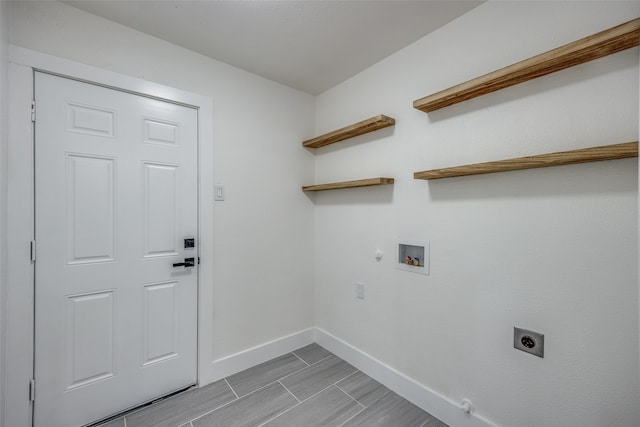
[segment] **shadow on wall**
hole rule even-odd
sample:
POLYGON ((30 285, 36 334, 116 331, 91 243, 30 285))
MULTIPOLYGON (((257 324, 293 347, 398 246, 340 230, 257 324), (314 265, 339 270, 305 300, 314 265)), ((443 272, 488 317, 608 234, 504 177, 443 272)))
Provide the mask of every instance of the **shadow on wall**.
POLYGON ((371 205, 380 204, 391 204, 393 201, 393 195, 394 185, 383 185, 381 186, 367 187, 344 189, 325 191, 310 193, 305 193, 309 199, 313 201, 316 206, 332 206, 362 204, 367 204, 371 205))
MULTIPOLYGON (((638 65, 638 54, 634 48, 627 51, 619 52, 613 56, 602 58, 532 80, 456 104, 428 113, 428 121, 433 122, 439 122, 458 117, 517 100, 521 100, 547 92, 553 92, 559 89, 586 82, 592 79, 601 77, 613 72, 619 72, 625 69, 631 69, 638 65)), ((448 88, 443 87, 434 90, 434 93, 448 88)), ((426 93, 420 97, 430 95, 430 94, 426 93)))
POLYGON ((629 193, 638 193, 638 158, 626 159, 580 164, 488 174, 431 180, 425 182, 429 189, 430 198, 434 201, 486 199, 550 198, 577 195, 629 193))
MULTIPOLYGON (((318 157, 338 151, 344 150, 354 146, 363 144, 391 137, 394 135, 394 126, 380 129, 373 132, 361 135, 340 141, 327 146, 315 149, 313 148, 306 148, 306 150, 314 154, 318 157)), ((396 126, 398 126, 398 121, 396 117, 396 126)))

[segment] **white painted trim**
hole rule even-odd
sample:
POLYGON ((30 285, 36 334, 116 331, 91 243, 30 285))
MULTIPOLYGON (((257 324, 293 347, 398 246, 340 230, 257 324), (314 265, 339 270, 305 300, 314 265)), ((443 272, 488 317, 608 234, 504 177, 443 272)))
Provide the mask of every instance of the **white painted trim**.
POLYGON ((445 423, 452 426, 479 427, 495 427, 498 426, 475 412, 470 416, 465 415, 459 404, 419 383, 400 372, 340 339, 319 328, 315 328, 315 342, 325 348, 398 394, 439 419, 445 423))
POLYGON ((28 385, 33 373, 33 269, 28 248, 28 242, 33 239, 33 135, 31 123, 32 68, 10 63, 9 68, 10 87, 9 92, 9 100, 11 107, 9 113, 9 141, 7 201, 7 306, 5 336, 5 362, 2 377, 6 391, 4 397, 3 426, 31 426, 31 404, 28 399, 28 385))
POLYGON ((31 406, 28 400, 28 384, 33 372, 33 271, 28 252, 29 241, 33 239, 33 137, 30 108, 33 91, 33 70, 36 69, 152 97, 198 107, 199 147, 199 253, 201 260, 199 271, 198 363, 198 381, 201 386, 212 381, 213 373, 211 362, 213 358, 213 213, 213 100, 208 97, 119 74, 15 46, 9 46, 10 82, 9 149, 7 239, 8 248, 7 271, 7 323, 5 340, 6 358, 2 379, 8 392, 4 397, 6 408, 0 419, 0 425, 18 427, 31 426, 31 406))
POLYGON ((229 376, 284 354, 290 352, 314 342, 315 331, 312 327, 287 336, 262 344, 212 362, 211 369, 213 374, 212 380, 218 380, 229 376))
POLYGON ((400 395, 441 420, 450 426, 481 427, 496 427, 497 425, 476 413, 466 417, 460 405, 434 391, 340 339, 319 328, 310 328, 248 349, 226 357, 211 362, 212 381, 219 380, 309 344, 316 342, 320 345, 400 395))

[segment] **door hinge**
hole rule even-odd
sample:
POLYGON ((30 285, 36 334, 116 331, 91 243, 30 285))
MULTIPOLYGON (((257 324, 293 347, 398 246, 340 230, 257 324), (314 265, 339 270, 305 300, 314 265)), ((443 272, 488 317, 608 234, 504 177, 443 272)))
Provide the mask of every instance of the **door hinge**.
POLYGON ((32 122, 35 122, 36 120, 36 104, 35 100, 33 100, 31 106, 31 118, 32 122))
POLYGON ((36 242, 37 241, 34 240, 30 241, 30 258, 33 263, 36 259, 36 242))
POLYGON ((198 257, 198 266, 200 263, 200 257, 198 257))
POLYGON ((29 400, 32 402, 36 401, 35 400, 35 379, 31 379, 29 385, 29 400))

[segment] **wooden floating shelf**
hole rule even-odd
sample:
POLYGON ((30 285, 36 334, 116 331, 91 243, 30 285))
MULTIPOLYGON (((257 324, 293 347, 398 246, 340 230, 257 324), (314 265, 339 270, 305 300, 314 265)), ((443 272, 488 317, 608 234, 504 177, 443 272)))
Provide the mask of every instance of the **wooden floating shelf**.
POLYGON ((395 183, 393 178, 378 177, 374 178, 341 182, 322 184, 301 187, 303 191, 319 191, 339 189, 372 186, 386 185, 395 183))
POLYGON ((453 177, 501 172, 537 168, 598 161, 638 157, 638 142, 632 142, 567 151, 489 162, 418 172, 414 172, 414 179, 421 179, 428 180, 453 177))
POLYGON ((640 17, 633 20, 522 61, 414 101, 413 107, 426 113, 445 107, 508 87, 539 77, 640 45, 640 17))
POLYGON ((319 148, 328 145, 350 138, 378 130, 387 127, 395 125, 395 119, 384 115, 378 115, 373 117, 328 133, 305 141, 303 142, 303 146, 309 148, 319 148))

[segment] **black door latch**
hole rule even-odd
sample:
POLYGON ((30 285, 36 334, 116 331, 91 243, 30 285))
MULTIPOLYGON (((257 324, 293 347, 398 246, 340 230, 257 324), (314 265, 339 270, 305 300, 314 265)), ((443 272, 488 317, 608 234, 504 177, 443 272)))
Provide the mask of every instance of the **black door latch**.
POLYGON ((180 267, 182 266, 186 268, 187 267, 194 267, 195 265, 195 259, 193 258, 186 258, 185 257, 184 262, 178 263, 174 263, 173 265, 174 269, 176 267, 180 267))

